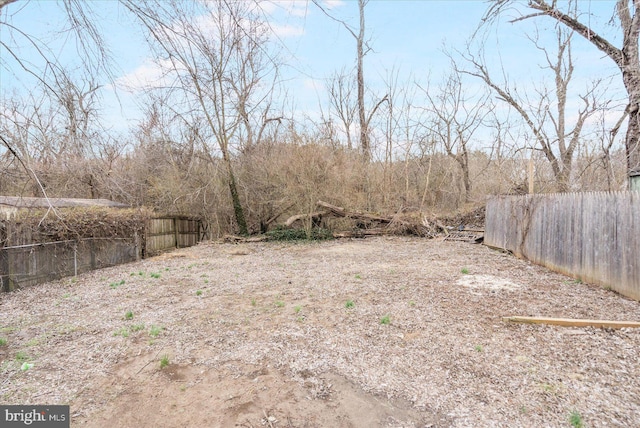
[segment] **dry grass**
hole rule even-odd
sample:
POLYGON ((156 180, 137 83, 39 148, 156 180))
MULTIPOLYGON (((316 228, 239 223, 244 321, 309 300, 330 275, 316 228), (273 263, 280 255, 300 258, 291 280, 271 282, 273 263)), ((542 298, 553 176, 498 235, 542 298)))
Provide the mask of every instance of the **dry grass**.
POLYGON ((578 412, 587 426, 634 426, 640 424, 640 369, 636 350, 640 349, 640 330, 605 330, 505 324, 501 316, 522 315, 640 320, 640 304, 597 287, 576 283, 562 276, 482 246, 413 238, 389 237, 314 243, 206 244, 135 263, 0 295, 0 336, 8 340, 0 349, 0 403, 70 403, 74 425, 103 426, 399 426, 567 426, 572 412, 578 412), (21 372, 16 356, 19 352, 35 366, 21 372), (160 370, 160 360, 166 356, 168 365, 160 370), (109 283, 126 281, 113 289, 109 283), (379 322, 388 314, 390 324, 379 322), (126 311, 135 314, 127 321, 126 311))

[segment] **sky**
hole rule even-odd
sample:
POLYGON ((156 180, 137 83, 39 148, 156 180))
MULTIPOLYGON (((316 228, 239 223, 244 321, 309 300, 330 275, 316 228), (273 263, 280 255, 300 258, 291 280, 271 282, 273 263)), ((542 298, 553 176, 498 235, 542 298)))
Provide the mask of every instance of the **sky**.
MULTIPOLYGON (((420 0, 409 1, 371 0, 366 7, 366 34, 371 50, 365 58, 365 78, 371 100, 381 97, 385 90, 385 79, 393 69, 398 75, 400 81, 416 90, 416 81, 423 86, 434 86, 450 71, 450 61, 443 51, 463 50, 487 10, 488 3, 480 0, 420 0)), ((283 62, 282 77, 297 114, 317 118, 321 107, 327 109, 326 80, 331 74, 344 68, 354 69, 356 41, 341 24, 329 18, 311 1, 295 1, 265 1, 261 6, 265 17, 269 22, 283 62)), ((100 23, 99 27, 115 60, 114 75, 117 88, 105 81, 101 90, 103 106, 112 129, 124 132, 134 126, 140 116, 138 102, 141 92, 131 91, 137 81, 152 76, 155 72, 144 37, 124 8, 113 0, 95 0, 92 7, 100 23)), ((547 18, 538 18, 511 24, 506 16, 484 33, 488 64, 499 76, 503 74, 526 90, 547 81, 550 75, 539 67, 544 58, 527 37, 539 32, 543 43, 553 47, 553 21, 547 18)), ((63 63, 72 64, 78 58, 74 43, 60 29, 64 24, 63 9, 58 2, 51 0, 20 0, 2 9, 3 18, 20 30, 43 41, 63 63)), ((579 92, 594 78, 608 79, 609 92, 617 103, 624 95, 617 70, 612 61, 577 35, 574 39, 575 86, 579 92)), ((3 99, 32 88, 33 80, 14 64, 8 50, 0 48, 0 58, 4 64, 0 71, 0 91, 3 99)), ((583 19, 607 37, 619 44, 616 28, 607 24, 613 13, 615 2, 606 0, 579 0, 584 14, 583 19)), ((331 15, 357 28, 358 21, 357 2, 350 0, 323 0, 322 4, 331 15)), ((37 64, 38 56, 24 44, 24 40, 10 40, 8 31, 2 31, 0 40, 15 47, 22 57, 37 64)), ((579 107, 579 99, 575 95, 570 102, 579 107)), ((511 10, 508 17, 518 16, 518 10, 511 10)), ((468 82, 480 88, 481 82, 468 82)))

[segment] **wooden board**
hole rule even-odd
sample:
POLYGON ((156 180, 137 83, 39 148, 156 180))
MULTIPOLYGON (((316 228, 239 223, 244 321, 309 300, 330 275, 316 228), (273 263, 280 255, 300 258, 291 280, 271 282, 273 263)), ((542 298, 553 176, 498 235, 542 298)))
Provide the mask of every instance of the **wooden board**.
POLYGON ((503 317, 503 321, 508 322, 555 325, 570 327, 589 327, 612 328, 623 328, 627 327, 634 328, 640 328, 640 322, 624 321, 597 320, 583 319, 556 318, 538 317, 512 316, 507 317, 503 317))

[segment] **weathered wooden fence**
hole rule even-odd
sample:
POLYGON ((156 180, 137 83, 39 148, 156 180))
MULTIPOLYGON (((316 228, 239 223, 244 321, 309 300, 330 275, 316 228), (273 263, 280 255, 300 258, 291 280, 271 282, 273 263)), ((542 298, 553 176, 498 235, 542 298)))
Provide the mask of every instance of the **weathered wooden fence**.
POLYGON ((640 191, 584 193, 491 197, 487 202, 484 241, 486 245, 508 250, 519 256, 579 279, 608 287, 626 296, 640 300, 640 191))
POLYGON ((151 218, 146 225, 144 257, 149 257, 170 249, 187 247, 195 245, 201 240, 202 228, 200 219, 185 217, 151 218))
POLYGON ((199 219, 181 217, 151 218, 145 226, 144 235, 127 238, 88 238, 79 240, 38 243, 0 248, 0 291, 10 291, 20 287, 32 285, 105 267, 131 262, 144 257, 150 257, 167 250, 195 245, 202 239, 203 228, 199 219))
POLYGON ((0 248, 0 291, 11 291, 17 288, 32 285, 82 273, 97 269, 135 261, 140 258, 140 247, 137 239, 99 238, 89 238, 76 241, 61 241, 0 248))

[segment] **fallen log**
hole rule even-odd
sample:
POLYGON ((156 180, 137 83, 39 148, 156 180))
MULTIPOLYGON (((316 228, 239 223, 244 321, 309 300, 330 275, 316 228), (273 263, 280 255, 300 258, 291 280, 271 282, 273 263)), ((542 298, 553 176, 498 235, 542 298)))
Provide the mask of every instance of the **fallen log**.
POLYGON ((363 229, 361 230, 338 232, 332 234, 334 238, 338 239, 339 238, 363 238, 367 236, 374 236, 389 235, 391 234, 388 230, 384 229, 363 229))
POLYGON ((346 210, 345 208, 336 206, 323 201, 318 201, 317 205, 321 207, 326 208, 329 212, 338 217, 342 217, 366 221, 370 221, 388 224, 392 221, 393 217, 384 217, 361 212, 357 211, 346 210))
POLYGON ((584 327, 615 328, 623 328, 627 327, 634 328, 640 328, 640 322, 624 321, 595 320, 585 319, 552 318, 545 317, 508 316, 510 317, 503 317, 503 321, 507 322, 554 325, 569 327, 584 327))
POLYGON ((256 236, 246 237, 234 235, 224 235, 222 239, 226 243, 243 243, 260 242, 266 241, 270 238, 265 235, 260 235, 256 236))
POLYGON ((295 222, 306 219, 311 219, 315 223, 319 223, 322 219, 322 217, 327 215, 331 212, 327 211, 320 211, 314 213, 304 214, 300 214, 289 217, 284 224, 288 227, 291 227, 295 222))

